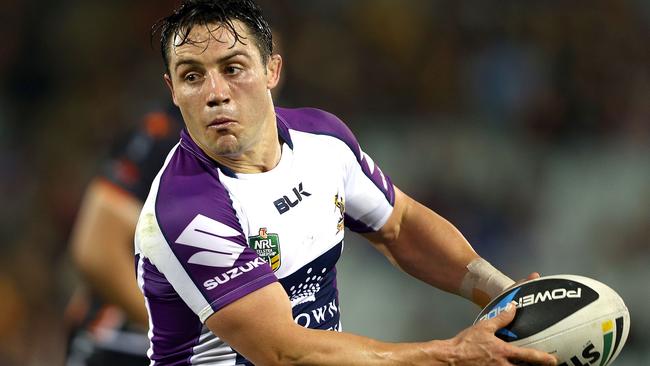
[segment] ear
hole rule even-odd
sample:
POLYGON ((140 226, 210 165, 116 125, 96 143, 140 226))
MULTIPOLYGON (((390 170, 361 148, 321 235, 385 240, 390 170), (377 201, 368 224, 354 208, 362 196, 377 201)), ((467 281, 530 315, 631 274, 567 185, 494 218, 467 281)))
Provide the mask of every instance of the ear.
POLYGON ((282 67, 282 57, 278 54, 274 54, 270 56, 266 66, 267 70, 267 88, 270 90, 277 86, 280 80, 282 67))
POLYGON ((164 74, 163 78, 167 86, 170 91, 174 105, 178 107, 178 104, 175 95, 173 84, 171 78, 168 74, 164 74))

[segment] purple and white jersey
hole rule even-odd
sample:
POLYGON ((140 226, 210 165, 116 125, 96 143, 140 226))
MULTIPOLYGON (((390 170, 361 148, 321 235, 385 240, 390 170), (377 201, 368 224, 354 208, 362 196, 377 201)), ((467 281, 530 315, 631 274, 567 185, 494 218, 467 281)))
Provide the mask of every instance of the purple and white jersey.
POLYGON ((346 125, 333 115, 316 109, 290 109, 276 108, 278 133, 283 142, 281 159, 273 170, 257 174, 239 174, 213 161, 202 152, 185 131, 181 132, 181 141, 168 156, 162 169, 154 181, 138 222, 135 241, 137 278, 145 297, 150 319, 150 348, 148 353, 153 365, 228 365, 251 364, 214 334, 203 324, 210 315, 247 294, 277 281, 281 283, 291 301, 294 320, 304 327, 341 331, 335 266, 343 249, 344 226, 358 232, 370 232, 380 229, 391 214, 394 202, 394 190, 391 182, 362 150, 346 125))

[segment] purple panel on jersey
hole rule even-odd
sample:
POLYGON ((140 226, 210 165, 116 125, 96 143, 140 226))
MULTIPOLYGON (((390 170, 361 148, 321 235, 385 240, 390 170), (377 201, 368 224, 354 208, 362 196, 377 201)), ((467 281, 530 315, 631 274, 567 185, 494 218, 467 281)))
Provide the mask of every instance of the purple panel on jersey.
POLYGON ((190 310, 165 278, 148 259, 143 259, 143 265, 144 269, 143 274, 144 283, 143 292, 147 299, 152 325, 152 338, 153 352, 151 359, 158 364, 167 365, 189 365, 189 358, 193 356, 192 350, 198 343, 202 325, 197 315, 190 310))
POLYGON ((181 145, 171 158, 161 178, 156 203, 156 214, 161 230, 172 250, 185 270, 215 311, 232 302, 277 280, 269 265, 259 258, 254 250, 248 248, 245 237, 228 193, 219 180, 218 172, 220 168, 203 154, 187 134, 183 130, 181 145))
POLYGON ((344 215, 344 220, 345 226, 349 228, 351 230, 358 233, 365 233, 374 232, 375 230, 364 223, 358 220, 356 220, 347 214, 344 215))
POLYGON ((281 133, 288 128, 303 132, 332 136, 337 138, 345 143, 352 151, 355 155, 365 175, 379 188, 391 205, 394 205, 394 188, 390 178, 382 173, 378 166, 373 163, 369 163, 366 156, 362 155, 360 147, 355 137, 345 123, 332 114, 318 109, 308 108, 294 109, 276 108, 276 114, 279 120, 278 127, 281 133))
POLYGON ((236 173, 229 168, 220 164, 212 159, 204 153, 199 146, 194 142, 189 134, 186 129, 183 129, 180 134, 181 138, 180 142, 182 147, 187 151, 206 164, 206 167, 210 167, 212 169, 219 169, 223 173, 231 177, 236 177, 236 173))

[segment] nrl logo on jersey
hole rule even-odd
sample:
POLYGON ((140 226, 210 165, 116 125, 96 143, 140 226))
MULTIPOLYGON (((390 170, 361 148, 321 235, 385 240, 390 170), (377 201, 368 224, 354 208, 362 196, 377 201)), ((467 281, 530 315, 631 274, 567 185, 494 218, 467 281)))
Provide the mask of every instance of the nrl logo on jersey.
POLYGON ((249 247, 257 252, 258 256, 265 260, 271 267, 274 272, 281 266, 281 256, 279 238, 278 234, 268 233, 266 228, 259 228, 259 235, 248 237, 249 247))
POLYGON ((337 223, 337 234, 343 230, 344 230, 344 221, 345 207, 345 203, 344 198, 337 193, 335 194, 334 200, 335 210, 339 211, 340 216, 337 223))

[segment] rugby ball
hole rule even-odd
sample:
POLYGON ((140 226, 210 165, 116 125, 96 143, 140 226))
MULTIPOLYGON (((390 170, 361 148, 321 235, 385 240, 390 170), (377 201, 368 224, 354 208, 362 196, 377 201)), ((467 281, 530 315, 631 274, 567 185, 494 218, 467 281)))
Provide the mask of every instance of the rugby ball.
POLYGON ((554 275, 531 280, 509 289, 497 297, 480 312, 474 323, 495 317, 504 310, 509 302, 516 301, 517 311, 514 320, 507 326, 496 333, 498 337, 517 346, 533 348, 553 354, 557 357, 559 366, 609 366, 619 354, 625 343, 630 329, 630 319, 628 310, 620 296, 609 287, 598 281, 585 277, 574 275, 554 275))

